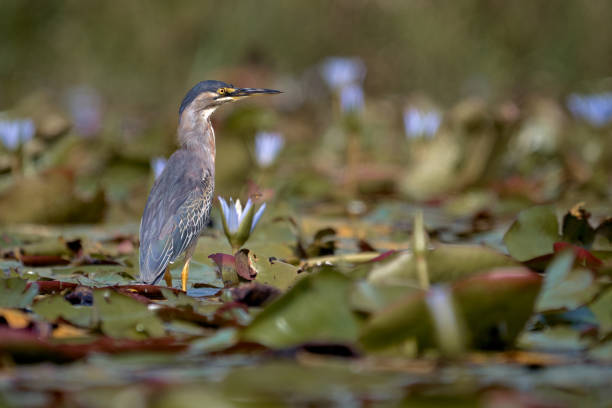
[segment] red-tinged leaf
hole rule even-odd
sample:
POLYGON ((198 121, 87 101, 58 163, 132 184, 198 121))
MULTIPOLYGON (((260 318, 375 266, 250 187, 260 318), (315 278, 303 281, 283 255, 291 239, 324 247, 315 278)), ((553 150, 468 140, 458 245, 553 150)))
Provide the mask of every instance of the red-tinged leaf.
POLYGON ((566 250, 571 250, 574 254, 577 263, 590 269, 595 270, 599 268, 603 265, 603 262, 586 249, 566 242, 556 242, 553 246, 554 252, 557 253, 562 252, 566 250))
POLYGON ((395 250, 389 250, 385 252, 384 252, 372 259, 367 262, 371 263, 377 262, 381 261, 394 254, 398 251, 395 250))
POLYGON ((253 280, 257 276, 257 272, 253 264, 253 258, 256 256, 247 249, 240 249, 236 254, 234 258, 235 259, 236 273, 244 279, 249 281, 253 280))
POLYGON ((44 295, 56 293, 60 292, 66 289, 72 289, 76 288, 79 284, 69 282, 55 281, 37 281, 35 282, 29 282, 26 287, 28 288, 35 283, 38 287, 38 292, 40 295, 44 295))
POLYGON ((20 261, 26 266, 32 266, 34 267, 47 266, 66 265, 70 263, 70 261, 61 256, 55 255, 20 255, 20 261))
POLYGON ((76 360, 84 357, 92 353, 104 353, 115 354, 138 351, 180 352, 187 348, 187 343, 168 337, 139 340, 119 339, 108 337, 102 337, 88 343, 59 343, 42 338, 38 333, 28 330, 15 330, 0 328, 0 353, 10 354, 16 362, 38 362, 42 361, 65 362, 76 360))
POLYGON ((209 259, 213 260, 218 267, 221 272, 225 268, 235 268, 236 265, 234 256, 228 254, 220 253, 215 253, 208 256, 209 259))

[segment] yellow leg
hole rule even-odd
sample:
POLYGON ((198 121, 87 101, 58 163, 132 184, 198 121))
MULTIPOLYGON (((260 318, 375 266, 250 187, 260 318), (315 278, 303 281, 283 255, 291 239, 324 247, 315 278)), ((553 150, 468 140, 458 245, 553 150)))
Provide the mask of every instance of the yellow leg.
POLYGON ((186 287, 188 278, 190 261, 191 261, 191 257, 187 257, 184 266, 182 270, 181 276, 182 286, 182 290, 186 292, 187 288, 186 287))
POLYGON ((167 266, 165 271, 164 278, 167 286, 171 288, 172 286, 172 278, 170 272, 169 266, 167 266))

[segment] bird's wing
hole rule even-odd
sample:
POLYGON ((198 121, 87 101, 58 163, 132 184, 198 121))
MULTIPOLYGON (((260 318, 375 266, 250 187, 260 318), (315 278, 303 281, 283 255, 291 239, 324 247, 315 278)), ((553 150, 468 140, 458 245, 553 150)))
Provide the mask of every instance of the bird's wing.
POLYGON ((142 217, 140 229, 140 279, 147 283, 157 283, 163 276, 166 266, 173 261, 186 249, 196 242, 209 217, 214 187, 214 177, 211 171, 202 166, 202 161, 192 153, 184 150, 180 150, 171 156, 164 170, 155 183, 151 191, 142 217))

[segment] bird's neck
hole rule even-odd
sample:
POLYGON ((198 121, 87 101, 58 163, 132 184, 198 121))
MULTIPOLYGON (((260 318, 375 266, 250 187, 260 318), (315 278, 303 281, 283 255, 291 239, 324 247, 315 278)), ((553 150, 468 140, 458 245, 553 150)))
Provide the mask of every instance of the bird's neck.
POLYGON ((181 148, 203 154, 212 159, 213 168, 216 153, 214 129, 213 128, 210 119, 213 109, 209 111, 201 111, 185 110, 180 117, 177 133, 178 133, 178 140, 181 148))

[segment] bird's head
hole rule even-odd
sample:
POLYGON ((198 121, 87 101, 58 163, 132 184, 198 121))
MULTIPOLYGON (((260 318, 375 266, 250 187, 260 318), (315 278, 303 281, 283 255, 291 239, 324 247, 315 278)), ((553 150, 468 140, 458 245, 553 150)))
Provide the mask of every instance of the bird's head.
POLYGON ((232 85, 220 81, 208 80, 198 83, 187 93, 182 102, 179 111, 179 117, 187 109, 209 115, 218 107, 223 104, 259 94, 276 94, 282 92, 277 90, 256 88, 236 88, 232 85))

